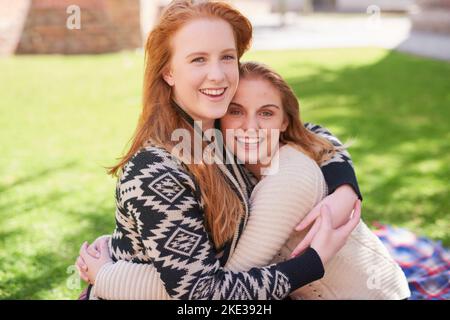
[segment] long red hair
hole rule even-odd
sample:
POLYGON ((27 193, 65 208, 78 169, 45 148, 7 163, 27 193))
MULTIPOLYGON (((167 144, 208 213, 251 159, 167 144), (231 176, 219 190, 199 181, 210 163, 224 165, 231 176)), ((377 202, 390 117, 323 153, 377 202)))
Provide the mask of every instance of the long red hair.
MULTIPOLYGON (((222 19, 230 24, 234 33, 238 57, 240 58, 249 47, 252 36, 252 26, 248 19, 237 10, 224 2, 179 0, 171 2, 163 12, 158 22, 149 35, 146 43, 145 68, 143 91, 143 107, 129 149, 116 165, 110 168, 108 172, 113 175, 118 176, 123 167, 132 157, 136 153, 150 141, 154 144, 161 146, 170 151, 176 145, 171 140, 171 135, 174 130, 182 128, 192 131, 192 127, 183 120, 171 104, 171 88, 163 79, 163 74, 168 66, 172 55, 170 41, 174 34, 188 22, 203 17, 222 19)), ((237 227, 238 222, 244 211, 243 206, 239 198, 224 178, 217 165, 203 163, 199 164, 185 163, 191 173, 200 187, 205 214, 206 226, 211 235, 216 248, 220 248, 226 241, 232 238, 237 227)))

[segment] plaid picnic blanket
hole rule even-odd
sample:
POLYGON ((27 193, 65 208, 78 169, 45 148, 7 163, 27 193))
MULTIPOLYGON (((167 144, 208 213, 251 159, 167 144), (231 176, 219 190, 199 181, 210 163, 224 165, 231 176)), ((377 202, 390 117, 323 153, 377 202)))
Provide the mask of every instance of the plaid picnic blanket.
POLYGON ((440 242, 436 242, 424 237, 417 236, 413 233, 405 229, 374 223, 375 228, 374 232, 388 249, 392 256, 397 261, 407 277, 411 294, 410 300, 450 300, 450 249, 444 248, 440 242))

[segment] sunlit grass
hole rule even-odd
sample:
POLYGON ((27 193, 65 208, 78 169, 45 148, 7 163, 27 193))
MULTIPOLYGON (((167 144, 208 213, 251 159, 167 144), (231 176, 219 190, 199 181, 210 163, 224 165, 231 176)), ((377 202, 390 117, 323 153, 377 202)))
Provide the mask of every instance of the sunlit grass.
MULTIPOLYGON (((132 133, 140 108, 143 55, 135 52, 93 56, 23 56, 0 60, 0 138, 3 155, 0 160, 0 298, 74 299, 81 289, 68 286, 73 279, 70 267, 82 242, 112 231, 114 224, 114 180, 106 175, 104 167, 112 164, 121 153, 132 133)), ((251 53, 244 58, 266 62, 287 78, 300 99, 303 120, 325 125, 343 140, 354 138, 351 151, 364 197, 363 214, 368 222, 379 221, 409 228, 450 245, 449 204, 448 196, 450 136, 448 126, 450 103, 450 64, 376 49, 340 49, 336 50, 287 51, 251 53)))
POLYGON ((446 245, 450 245, 449 195, 450 167, 450 133, 448 123, 450 116, 450 64, 377 49, 335 49, 331 50, 292 51, 277 55, 272 52, 263 52, 252 55, 251 59, 263 61, 272 66, 289 80, 300 100, 303 120, 323 124, 343 140, 350 139, 354 141, 350 149, 364 197, 363 214, 367 221, 379 221, 409 228, 418 233, 442 240, 446 245))

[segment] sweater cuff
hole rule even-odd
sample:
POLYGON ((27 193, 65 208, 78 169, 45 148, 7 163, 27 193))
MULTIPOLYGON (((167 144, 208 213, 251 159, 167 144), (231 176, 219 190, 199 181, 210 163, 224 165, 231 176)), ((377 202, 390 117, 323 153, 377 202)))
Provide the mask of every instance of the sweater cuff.
POLYGON ((314 281, 321 279, 324 275, 324 268, 321 260, 318 254, 313 248, 309 247, 303 254, 294 258, 288 260, 279 264, 278 269, 286 275, 290 281, 291 285, 291 292, 292 292, 301 287, 314 281))
POLYGON ((161 280, 155 267, 149 264, 130 263, 126 261, 120 260, 115 263, 109 263, 104 265, 99 271, 97 275, 95 284, 93 288, 94 296, 109 300, 144 300, 157 299, 164 300, 171 299, 166 290, 164 284, 161 280))
POLYGON ((111 279, 109 279, 110 273, 109 271, 111 270, 114 264, 113 262, 110 262, 103 265, 98 272, 96 276, 95 283, 92 287, 91 289, 92 293, 93 296, 97 298, 107 298, 108 289, 110 282, 111 279))
MULTIPOLYGON (((94 295, 97 297, 109 300, 139 300, 156 298, 149 295, 149 291, 152 287, 151 278, 150 265, 131 263, 121 260, 114 263, 110 263, 106 264, 99 270, 94 287, 94 295)), ((153 279, 155 283, 152 285, 158 285, 157 281, 153 279)))
POLYGON ((333 193, 337 188, 343 185, 348 184, 352 187, 355 192, 360 200, 362 200, 362 196, 358 185, 354 169, 350 164, 344 165, 341 163, 331 163, 321 168, 328 187, 329 194, 333 193))

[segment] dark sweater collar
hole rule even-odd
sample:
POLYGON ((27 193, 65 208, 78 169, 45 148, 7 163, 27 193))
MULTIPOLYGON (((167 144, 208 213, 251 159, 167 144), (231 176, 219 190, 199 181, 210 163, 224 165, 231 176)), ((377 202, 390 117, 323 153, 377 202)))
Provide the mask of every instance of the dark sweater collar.
MULTIPOLYGON (((222 154, 224 157, 223 164, 218 164, 218 166, 225 178, 241 200, 245 208, 245 214, 242 218, 239 224, 236 236, 227 243, 221 248, 222 254, 220 258, 222 265, 224 265, 234 250, 247 222, 249 211, 248 212, 250 194, 253 187, 249 179, 245 177, 244 168, 239 164, 237 159, 230 151, 226 149, 223 139, 219 139, 222 141, 222 154)), ((205 138, 203 132, 200 127, 196 124, 194 119, 172 99, 171 103, 176 111, 194 130, 198 134, 207 142, 212 143, 209 139, 205 138)), ((214 128, 220 130, 220 120, 216 120, 214 124, 214 128)), ((216 138, 214 142, 218 142, 216 138)), ((200 192, 196 195, 199 196, 200 192)))
MULTIPOLYGON (((194 119, 183 109, 172 99, 171 98, 171 103, 174 108, 179 115, 192 127, 193 127, 196 132, 200 134, 201 134, 202 139, 203 137, 207 142, 211 142, 208 139, 204 138, 204 134, 200 127, 197 126, 194 119)), ((217 118, 214 123, 214 128, 218 130, 220 130, 220 122, 217 118)))

